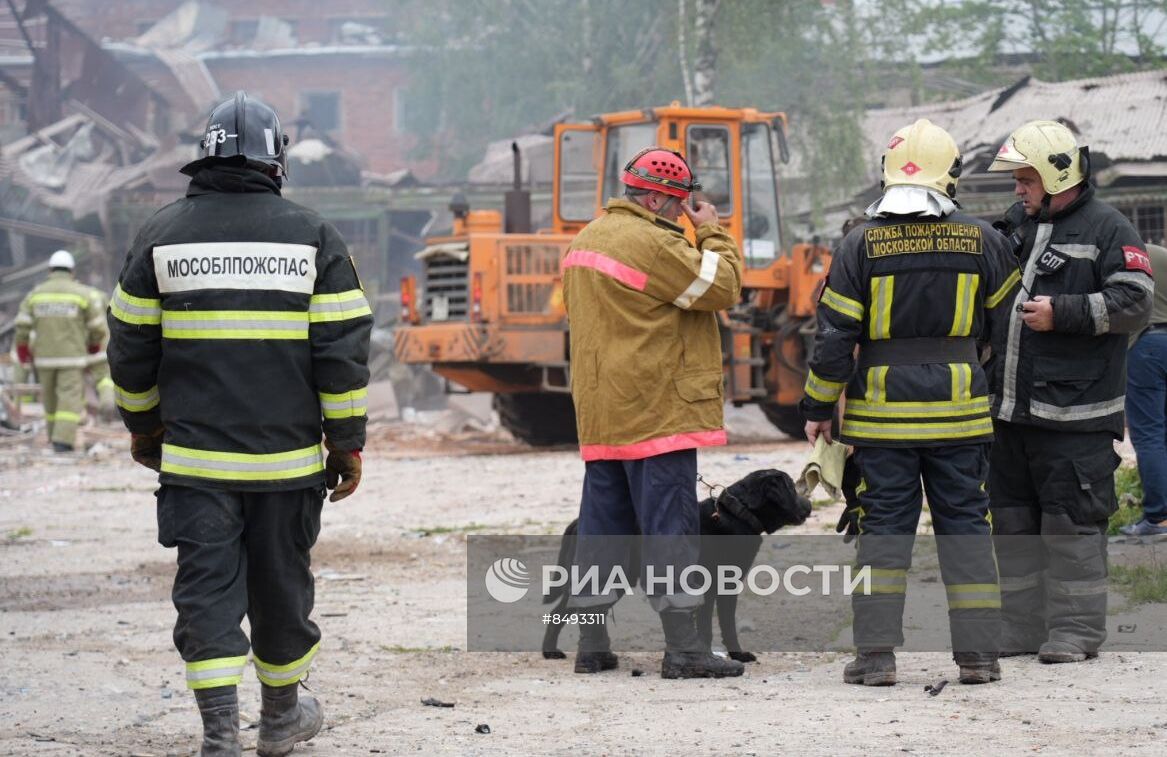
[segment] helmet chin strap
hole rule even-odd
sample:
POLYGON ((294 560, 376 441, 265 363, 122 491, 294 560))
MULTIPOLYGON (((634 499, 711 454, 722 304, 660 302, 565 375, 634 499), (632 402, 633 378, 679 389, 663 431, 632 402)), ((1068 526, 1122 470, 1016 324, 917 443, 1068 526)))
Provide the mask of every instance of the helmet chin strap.
POLYGON ((1051 216, 1050 207, 1052 197, 1048 192, 1044 194, 1037 218, 1038 222, 1045 222, 1049 221, 1051 216))

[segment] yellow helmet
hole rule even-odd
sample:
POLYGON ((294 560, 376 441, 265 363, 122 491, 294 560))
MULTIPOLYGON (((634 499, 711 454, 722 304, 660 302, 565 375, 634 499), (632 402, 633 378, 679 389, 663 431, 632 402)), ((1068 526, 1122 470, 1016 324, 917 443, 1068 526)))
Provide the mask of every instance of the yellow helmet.
POLYGON ((899 129, 889 142, 882 159, 883 188, 900 185, 920 186, 935 190, 955 198, 957 181, 962 171, 962 159, 954 139, 947 131, 926 119, 919 119, 913 124, 899 129))
POLYGON ((1040 176, 1046 193, 1055 195, 1074 187, 1087 179, 1087 169, 1083 162, 1084 147, 1080 148, 1072 132, 1064 125, 1054 121, 1040 120, 1026 123, 1011 134, 1000 148, 988 171, 1011 171, 1027 166, 1034 168, 1040 176))

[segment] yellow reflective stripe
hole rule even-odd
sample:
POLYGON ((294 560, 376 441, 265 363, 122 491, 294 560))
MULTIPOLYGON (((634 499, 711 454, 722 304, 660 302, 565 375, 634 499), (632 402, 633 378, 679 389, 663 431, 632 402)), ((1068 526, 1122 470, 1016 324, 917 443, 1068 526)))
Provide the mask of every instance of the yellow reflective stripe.
POLYGON ((324 469, 323 456, 320 444, 301 449, 278 453, 258 454, 234 453, 191 449, 169 444, 162 444, 162 472, 208 479, 262 481, 294 479, 318 473, 324 469))
POLYGON ((889 569, 869 568, 870 582, 864 594, 899 594, 906 593, 907 569, 889 569))
POLYGON ((114 387, 116 390, 116 385, 108 375, 96 382, 96 386, 98 389, 102 389, 114 387))
POLYGON ((44 292, 31 295, 29 299, 30 306, 42 303, 62 303, 75 304, 82 307, 86 307, 89 303, 88 299, 83 296, 71 293, 49 292, 44 292))
POLYGON ((236 685, 240 683, 247 660, 246 655, 237 657, 221 658, 186 663, 186 678, 188 689, 202 689, 228 685, 236 685))
POLYGON ((310 299, 309 312, 308 316, 311 323, 340 321, 373 315, 362 290, 357 289, 336 293, 314 294, 310 299))
POLYGON ((61 422, 67 423, 69 422, 80 423, 80 415, 77 413, 66 411, 59 411, 51 414, 46 413, 44 417, 46 421, 61 422))
POLYGON ((972 368, 970 364, 964 363, 950 363, 948 366, 951 378, 951 397, 953 403, 963 403, 972 401, 971 389, 972 381, 972 368))
POLYGON ((820 299, 821 302, 842 315, 861 321, 863 316, 863 305, 859 302, 838 293, 828 287, 825 287, 820 299))
POLYGON ((967 336, 971 331, 973 320, 973 306, 977 290, 979 286, 979 275, 974 273, 958 273, 954 309, 953 323, 948 336, 967 336))
POLYGON ((871 314, 869 326, 869 337, 873 340, 890 338, 891 309, 894 292, 894 275, 873 277, 871 281, 871 314))
POLYGON ((110 304, 110 312, 115 318, 131 325, 158 325, 161 321, 162 313, 160 299, 143 298, 128 294, 122 290, 119 283, 115 288, 110 304))
POLYGON ((993 308, 1000 304, 1011 292, 1014 286, 1016 286, 1021 280, 1020 270, 1014 269, 1006 279, 998 290, 988 297, 985 302, 985 307, 989 308, 993 308))
POLYGON ((912 440, 969 438, 991 434, 993 430, 991 418, 987 417, 963 421, 949 422, 904 423, 900 422, 884 423, 869 421, 858 421, 844 416, 842 431, 843 435, 857 438, 876 439, 891 439, 912 440))
POLYGON ((956 584, 946 587, 949 609, 955 609, 997 608, 1001 607, 1000 588, 998 584, 956 584))
POLYGON ((115 400, 116 405, 129 412, 144 412, 152 409, 159 404, 160 397, 157 385, 141 393, 130 392, 114 384, 115 400))
POLYGON ((304 677, 311 665, 312 661, 319 649, 320 644, 318 641, 304 656, 290 663, 279 665, 272 665, 261 660, 256 656, 254 660, 257 677, 264 683, 270 686, 283 686, 297 683, 304 677))
POLYGON ((921 402, 873 402, 869 400, 848 399, 845 411, 849 414, 877 417, 955 417, 967 415, 985 415, 991 410, 988 396, 981 396, 957 403, 949 400, 921 402))
POLYGON ((170 339, 273 339, 308 340, 308 313, 300 311, 167 311, 162 312, 162 337, 170 339))
POLYGON ((804 387, 805 394, 820 402, 833 403, 837 401, 845 386, 846 382, 838 381, 831 381, 818 376, 813 370, 809 370, 804 387))
MULTIPOLYGON (((877 366, 868 369, 866 380, 865 400, 859 402, 863 404, 869 403, 883 405, 886 401, 886 379, 889 366, 877 366)), ((849 401, 846 407, 850 408, 851 403, 849 401)))
POLYGON ((367 388, 362 388, 337 394, 319 393, 323 417, 327 419, 338 419, 363 416, 367 415, 367 388))

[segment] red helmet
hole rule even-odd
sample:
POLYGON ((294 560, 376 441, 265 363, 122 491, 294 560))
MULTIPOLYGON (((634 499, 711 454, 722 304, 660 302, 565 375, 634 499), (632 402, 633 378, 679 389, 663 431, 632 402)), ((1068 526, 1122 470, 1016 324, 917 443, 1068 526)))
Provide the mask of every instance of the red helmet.
POLYGON ((684 199, 692 192, 700 190, 700 186, 696 181, 689 166, 680 153, 654 146, 645 149, 638 153, 625 165, 621 180, 625 185, 636 188, 657 191, 684 199))

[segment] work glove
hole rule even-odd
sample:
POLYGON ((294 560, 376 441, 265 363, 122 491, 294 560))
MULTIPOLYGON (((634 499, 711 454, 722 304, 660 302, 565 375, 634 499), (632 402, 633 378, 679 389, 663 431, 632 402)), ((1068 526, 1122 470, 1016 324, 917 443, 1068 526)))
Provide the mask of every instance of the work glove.
POLYGON ((844 534, 843 543, 851 543, 859 534, 859 525, 861 509, 858 498, 858 487, 862 480, 858 466, 855 462, 853 456, 848 456, 844 464, 841 485, 841 490, 845 500, 845 507, 835 528, 836 532, 844 534))
POLYGON ((164 428, 160 426, 154 431, 148 434, 131 434, 131 455, 135 462, 155 471, 160 471, 161 466, 162 444, 164 428))
POLYGON ((362 468, 361 450, 342 450, 326 440, 325 445, 328 450, 328 454, 325 465, 326 481, 326 486, 333 491, 329 498, 329 502, 337 502, 355 492, 361 480, 362 468))
POLYGON ((31 363, 33 355, 29 345, 25 344, 16 344, 16 350, 18 361, 22 364, 27 364, 31 363))
POLYGON ((87 346, 87 350, 88 354, 97 354, 101 349, 101 344, 91 344, 87 346))

